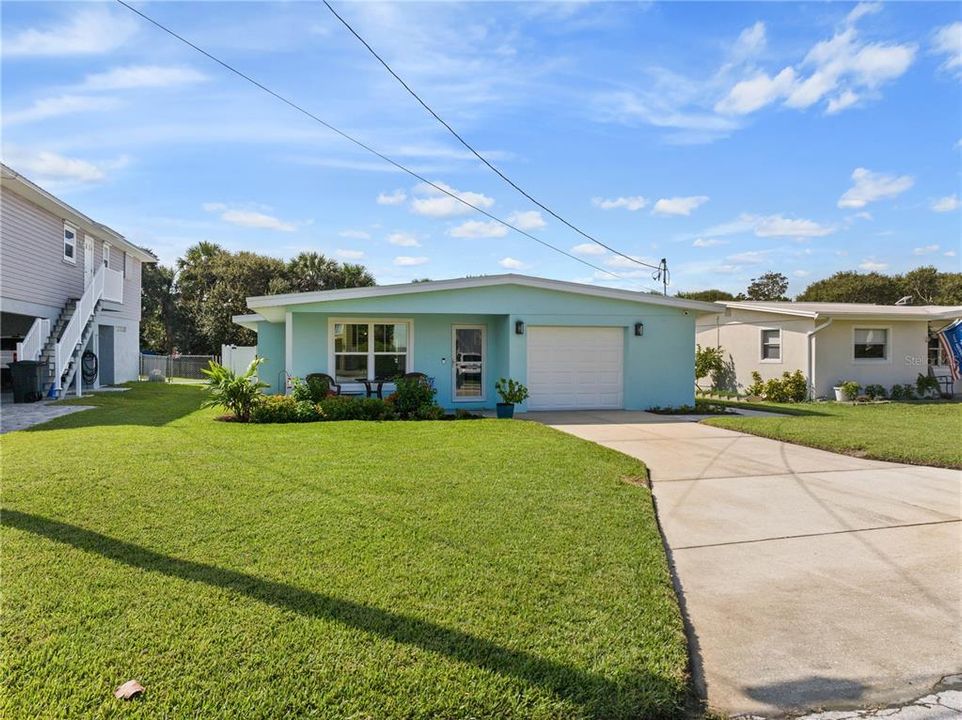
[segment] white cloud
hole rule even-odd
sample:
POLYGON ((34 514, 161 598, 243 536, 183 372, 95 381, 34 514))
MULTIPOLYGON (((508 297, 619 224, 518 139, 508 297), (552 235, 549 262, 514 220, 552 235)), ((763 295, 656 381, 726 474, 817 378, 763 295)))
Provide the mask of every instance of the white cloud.
POLYGON ((811 272, 804 270, 800 269, 795 271, 791 274, 796 277, 803 278, 809 276, 811 272))
POLYGON ((914 183, 914 178, 906 175, 900 176, 887 175, 873 172, 865 168, 856 168, 852 174, 853 186, 842 195, 838 202, 838 208, 863 208, 868 204, 879 200, 893 198, 911 188, 914 183))
POLYGON ((929 245, 913 248, 913 255, 923 255, 935 253, 939 251, 940 247, 937 243, 929 245))
POLYGON ((406 267, 422 265, 429 262, 429 258, 421 256, 414 257, 412 256, 398 256, 394 258, 394 265, 399 266, 406 267))
POLYGON ((631 211, 637 211, 647 206, 648 200, 641 196, 628 196, 609 199, 607 198, 596 197, 592 199, 592 204, 600 208, 605 210, 621 208, 631 211))
POLYGON ((364 251, 351 249, 337 249, 334 255, 346 260, 357 260, 364 257, 364 251))
POLYGON ((402 247, 420 247, 420 243, 415 235, 405 232, 396 232, 389 235, 387 239, 390 244, 402 247))
POLYGON ((949 250, 944 253, 945 258, 946 257, 955 257, 957 253, 953 250, 949 250))
POLYGON ((814 44, 799 64, 782 68, 775 76, 751 67, 752 75, 735 83, 724 97, 714 105, 715 112, 727 115, 742 115, 754 112, 777 101, 784 101, 785 106, 797 109, 805 109, 824 100, 826 113, 833 114, 855 106, 866 96, 875 97, 880 86, 903 75, 914 60, 918 48, 913 44, 869 43, 860 39, 855 25, 858 20, 881 9, 881 5, 874 3, 861 3, 849 13, 844 27, 832 37, 814 44))
POLYGON ((865 16, 877 13, 882 10, 882 2, 861 2, 847 15, 846 22, 849 24, 854 24, 860 19, 865 16))
POLYGON ((414 190, 421 196, 412 199, 411 206, 412 211, 417 214, 432 217, 448 217, 466 214, 472 212, 472 208, 463 203, 469 203, 478 208, 487 209, 494 205, 493 199, 481 193, 466 191, 459 191, 443 183, 436 184, 455 196, 446 194, 425 183, 421 183, 414 190), (465 201, 461 203, 456 197, 465 201))
POLYGON ((795 82, 795 71, 790 67, 785 67, 773 78, 762 72, 749 79, 738 82, 731 89, 726 97, 716 103, 715 111, 724 114, 741 115, 753 112, 788 94, 795 82))
POLYGON ((525 231, 539 230, 547 226, 541 214, 540 211, 518 211, 511 214, 507 217, 508 222, 525 231))
POLYGON ((378 195, 376 200, 378 204, 392 206, 399 205, 405 202, 407 195, 405 191, 401 189, 398 189, 390 193, 381 193, 378 195))
POLYGON ((338 235, 343 238, 349 239, 366 240, 371 238, 369 233, 364 231, 351 229, 347 229, 339 232, 338 235))
POLYGON ((116 98, 78 95, 63 95, 56 97, 45 98, 37 100, 29 107, 3 114, 3 124, 8 125, 32 122, 60 116, 86 112, 103 112, 113 110, 120 106, 120 102, 116 98))
MULTIPOLYGON (((637 261, 643 262, 653 266, 657 263, 651 259, 640 256, 634 256, 626 257, 619 255, 614 255, 607 259, 604 264, 611 267, 638 271, 641 275, 650 276, 652 270, 641 270, 637 261)), ((631 273, 618 273, 627 276, 631 276, 631 273)))
POLYGON ((829 99, 826 109, 826 114, 834 114, 855 105, 860 100, 859 96, 851 90, 846 89, 839 95, 829 99))
POLYGON ((931 208, 933 211, 941 213, 952 212, 960 207, 960 198, 955 194, 939 198, 931 203, 931 208))
POLYGON ((962 73, 962 20, 954 23, 938 28, 934 34, 932 45, 934 52, 946 56, 941 68, 957 74, 962 73))
POLYGON ((820 237, 828 235, 834 232, 834 228, 823 226, 812 220, 793 218, 786 218, 780 215, 757 217, 754 232, 758 237, 792 237, 796 238, 809 237, 820 237))
MULTIPOLYGON (((4 161, 17 171, 21 172, 32 180, 42 185, 56 185, 66 183, 90 183, 102 181, 106 178, 106 171, 110 166, 106 163, 98 164, 77 158, 73 158, 48 151, 31 151, 9 146, 4 149, 4 161)), ((117 167, 123 165, 124 160, 113 164, 117 167)))
POLYGON ((872 221, 873 217, 871 213, 866 211, 859 211, 854 214, 854 217, 860 219, 868 221, 872 221))
POLYGON ((524 267, 524 263, 516 259, 509 257, 504 257, 497 262, 502 267, 513 270, 521 269, 524 267))
POLYGON ((573 246, 570 250, 573 254, 594 256, 603 255, 607 252, 604 248, 597 244, 589 242, 590 243, 584 243, 573 246))
POLYGON ((231 208, 223 203, 205 203, 201 206, 206 212, 219 213, 221 220, 230 224, 242 227, 273 230, 285 232, 294 232, 297 228, 296 224, 281 220, 274 216, 254 210, 231 208))
POLYGON ((740 60, 755 55, 765 48, 767 41, 765 24, 761 21, 758 21, 751 26, 743 30, 740 34, 734 45, 732 52, 735 59, 740 60))
POLYGON ((21 31, 2 43, 2 55, 9 57, 61 56, 107 54, 124 45, 138 30, 138 24, 135 18, 127 12, 109 10, 105 5, 91 4, 76 11, 60 26, 42 28, 29 28, 21 31))
POLYGON ((738 264, 759 264, 766 261, 771 251, 747 251, 727 256, 726 260, 738 264))
POLYGON ((712 247, 728 243, 726 241, 715 238, 698 238, 693 241, 692 246, 694 247, 703 248, 712 247))
POLYGON ((654 214, 663 215, 686 216, 690 215, 692 211, 700 206, 709 200, 708 196, 690 196, 686 197, 661 198, 656 202, 652 211, 654 214))
POLYGON ((508 231, 507 227, 495 221, 487 221, 469 220, 451 229, 448 234, 454 237, 463 238, 495 238, 507 236, 508 231))
POLYGON ((877 261, 870 259, 865 259, 859 266, 860 269, 869 272, 881 272, 885 270, 889 267, 887 263, 877 261))
POLYGON ((200 83, 208 79, 206 75, 189 67, 147 65, 133 66, 118 67, 102 73, 88 75, 81 86, 87 90, 117 90, 143 88, 166 88, 200 83))

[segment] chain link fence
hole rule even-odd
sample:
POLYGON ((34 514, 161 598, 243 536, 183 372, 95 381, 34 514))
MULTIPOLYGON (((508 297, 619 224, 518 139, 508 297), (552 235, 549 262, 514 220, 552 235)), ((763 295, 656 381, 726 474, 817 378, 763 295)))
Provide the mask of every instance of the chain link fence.
POLYGON ((220 358, 216 355, 178 355, 174 356, 146 354, 142 353, 140 357, 140 378, 147 379, 157 371, 166 380, 173 378, 178 378, 202 380, 206 378, 200 370, 207 368, 210 361, 219 362, 220 358))

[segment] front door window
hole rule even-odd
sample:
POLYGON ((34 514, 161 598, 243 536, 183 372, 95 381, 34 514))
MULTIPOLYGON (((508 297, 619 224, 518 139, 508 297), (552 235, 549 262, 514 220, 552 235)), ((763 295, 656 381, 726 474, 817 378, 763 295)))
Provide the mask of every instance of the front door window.
POLYGON ((456 400, 482 400, 484 396, 484 328, 480 326, 461 326, 454 328, 454 357, 455 391, 454 395, 456 400))

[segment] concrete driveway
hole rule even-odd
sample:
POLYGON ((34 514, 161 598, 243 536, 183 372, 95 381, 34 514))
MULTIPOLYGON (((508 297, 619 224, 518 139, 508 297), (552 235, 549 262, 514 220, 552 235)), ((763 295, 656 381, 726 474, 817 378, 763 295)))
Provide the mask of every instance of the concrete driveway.
POLYGON ((524 416, 643 460, 650 469, 656 503, 691 628, 695 677, 713 709, 725 712, 773 715, 825 707, 846 708, 904 702, 928 693, 945 676, 962 671, 962 609, 960 605, 962 472, 858 459, 702 425, 683 419, 632 412, 580 412, 576 413, 530 413, 524 416))

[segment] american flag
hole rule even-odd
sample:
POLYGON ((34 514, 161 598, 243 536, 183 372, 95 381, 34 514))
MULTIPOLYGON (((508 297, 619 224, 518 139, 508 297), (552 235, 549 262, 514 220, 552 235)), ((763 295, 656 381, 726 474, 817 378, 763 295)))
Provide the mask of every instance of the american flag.
POLYGON ((960 371, 960 366, 962 366, 962 319, 960 319, 938 332, 937 336, 944 355, 948 361, 951 375, 954 380, 959 380, 962 375, 960 371))

